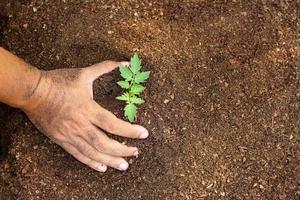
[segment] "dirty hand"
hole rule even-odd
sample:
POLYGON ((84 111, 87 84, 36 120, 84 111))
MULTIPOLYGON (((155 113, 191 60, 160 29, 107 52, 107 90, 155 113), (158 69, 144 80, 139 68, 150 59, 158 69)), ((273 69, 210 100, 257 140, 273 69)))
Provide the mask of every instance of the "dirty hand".
POLYGON ((97 104, 93 99, 93 81, 102 75, 111 71, 121 64, 120 62, 106 61, 86 68, 76 69, 63 69, 48 71, 41 71, 39 81, 37 86, 23 109, 38 129, 72 155, 78 160, 96 170, 101 172, 105 172, 108 166, 124 171, 128 168, 128 164, 123 157, 134 156, 138 156, 138 149, 135 147, 130 147, 126 145, 109 138, 104 132, 126 137, 145 139, 148 135, 148 131, 140 125, 134 125, 119 119, 114 115, 97 104))

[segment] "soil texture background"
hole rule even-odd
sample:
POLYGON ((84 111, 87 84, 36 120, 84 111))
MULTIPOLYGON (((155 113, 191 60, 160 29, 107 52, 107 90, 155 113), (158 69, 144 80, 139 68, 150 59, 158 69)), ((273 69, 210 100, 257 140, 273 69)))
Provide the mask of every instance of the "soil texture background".
MULTIPOLYGON (((90 169, 73 158, 39 132, 31 123, 23 112, 4 105, 0 106, 1 153, 0 170, 0 199, 107 199, 146 199, 270 199, 295 200, 300 198, 300 1, 261 0, 255 1, 151 0, 147 1, 127 0, 120 1, 102 0, 54 0, 50 1, 30 0, 0 0, 0 44, 38 68, 46 70, 83 67, 106 60, 128 60, 135 51, 143 58, 144 69, 152 71, 152 76, 146 85, 147 89, 143 96, 147 103, 140 107, 138 122, 150 131, 150 137, 143 142, 121 138, 116 139, 138 146, 142 152, 139 158, 128 159, 131 164, 128 171, 122 173, 112 169, 103 174, 90 169)), ((121 118, 123 104, 113 99, 122 92, 114 83, 121 78, 115 70, 94 83, 94 95, 97 102, 121 118)))

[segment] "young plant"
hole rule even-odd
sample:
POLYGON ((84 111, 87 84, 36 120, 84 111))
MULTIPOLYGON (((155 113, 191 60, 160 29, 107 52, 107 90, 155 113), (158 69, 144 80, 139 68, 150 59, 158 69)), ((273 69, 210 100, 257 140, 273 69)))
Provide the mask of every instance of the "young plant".
POLYGON ((116 97, 117 100, 125 101, 126 105, 124 109, 124 115, 131 123, 135 121, 137 117, 137 105, 143 104, 144 100, 138 96, 145 90, 145 87, 141 85, 143 83, 148 79, 150 75, 150 71, 146 71, 142 72, 141 69, 141 62, 142 62, 137 53, 135 53, 131 59, 130 61, 130 65, 129 66, 125 66, 121 65, 119 68, 120 74, 124 80, 118 81, 117 83, 121 88, 127 90, 121 95, 116 97))

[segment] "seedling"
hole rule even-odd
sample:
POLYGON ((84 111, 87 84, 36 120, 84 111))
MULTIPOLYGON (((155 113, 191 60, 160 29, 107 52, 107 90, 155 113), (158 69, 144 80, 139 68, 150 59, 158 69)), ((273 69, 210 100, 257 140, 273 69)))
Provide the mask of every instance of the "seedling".
POLYGON ((135 121, 137 118, 137 105, 140 105, 144 103, 144 100, 138 96, 145 90, 145 87, 141 85, 143 83, 148 79, 150 75, 150 71, 146 71, 142 72, 141 69, 141 62, 142 62, 137 53, 135 53, 131 59, 130 61, 130 65, 128 66, 122 66, 124 65, 119 66, 120 75, 121 75, 124 80, 118 81, 117 83, 121 88, 127 90, 121 95, 116 97, 117 100, 125 101, 126 105, 124 109, 124 115, 131 123, 135 121))

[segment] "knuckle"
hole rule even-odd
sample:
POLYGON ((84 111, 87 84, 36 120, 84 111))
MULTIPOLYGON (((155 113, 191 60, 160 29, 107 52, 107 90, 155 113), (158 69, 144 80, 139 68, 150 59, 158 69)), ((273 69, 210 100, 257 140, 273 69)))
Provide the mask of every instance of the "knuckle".
POLYGON ((98 151, 100 152, 104 152, 106 148, 102 141, 101 141, 97 135, 97 133, 93 132, 87 132, 87 139, 92 146, 98 151))
POLYGON ((98 145, 98 150, 101 152, 108 154, 114 154, 115 156, 116 152, 117 146, 114 145, 112 141, 114 140, 110 139, 108 141, 104 143, 99 146, 98 145))
POLYGON ((105 127, 106 131, 107 131, 111 133, 116 133, 116 127, 115 123, 111 122, 107 122, 109 123, 106 123, 106 129, 105 127))
POLYGON ((86 156, 88 157, 92 157, 94 153, 93 149, 89 147, 86 147, 84 151, 86 156))
POLYGON ((103 144, 101 144, 99 148, 101 148, 99 149, 105 153, 111 153, 113 150, 110 140, 109 141, 103 144))
POLYGON ((108 148, 107 149, 106 145, 101 143, 102 142, 96 141, 92 143, 94 144, 93 145, 96 150, 103 153, 106 153, 108 148))
POLYGON ((74 138, 72 142, 73 144, 78 150, 79 151, 84 154, 87 155, 91 155, 92 149, 89 145, 84 144, 80 139, 76 138, 74 138))
POLYGON ((123 154, 121 150, 113 148, 110 148, 109 151, 109 153, 115 156, 122 156, 123 154))
POLYGON ((127 146, 123 145, 116 141, 112 140, 112 141, 109 146, 109 151, 110 149, 111 153, 117 156, 124 156, 128 155, 128 153, 129 151, 127 146))
POLYGON ((115 149, 114 152, 116 156, 127 156, 128 155, 127 151, 126 151, 119 149, 115 149))
POLYGON ((51 136, 54 140, 62 142, 65 141, 65 136, 64 135, 60 133, 55 132, 51 134, 51 136))
POLYGON ((115 116, 112 114, 102 112, 97 114, 99 115, 97 116, 99 121, 101 121, 98 123, 102 124, 103 127, 101 127, 107 131, 107 132, 114 133, 116 132, 117 125, 117 123, 118 125, 117 120, 116 116, 115 116))
POLYGON ((111 114, 111 116, 107 117, 105 124, 106 124, 106 130, 111 133, 116 133, 117 131, 118 124, 117 117, 115 115, 111 114))
POLYGON ((87 131, 86 136, 87 134, 87 139, 88 141, 93 143, 97 141, 98 141, 97 135, 93 132, 91 131, 87 131))

